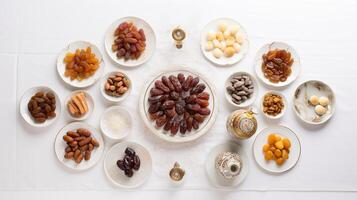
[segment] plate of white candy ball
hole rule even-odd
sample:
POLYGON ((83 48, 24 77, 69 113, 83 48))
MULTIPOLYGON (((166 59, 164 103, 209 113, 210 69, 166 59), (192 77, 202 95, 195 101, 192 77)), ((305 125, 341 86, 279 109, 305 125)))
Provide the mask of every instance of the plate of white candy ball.
POLYGON ((212 21, 203 28, 201 35, 201 50, 206 59, 217 65, 222 66, 229 66, 234 64, 240 61, 247 54, 249 46, 248 37, 246 32, 242 26, 239 23, 232 19, 226 18, 220 18, 212 21))
POLYGON ((310 124, 321 124, 326 122, 330 119, 333 114, 335 110, 335 96, 331 88, 326 84, 320 81, 315 80, 311 80, 301 84, 296 90, 294 96, 294 110, 298 117, 303 121, 310 124))

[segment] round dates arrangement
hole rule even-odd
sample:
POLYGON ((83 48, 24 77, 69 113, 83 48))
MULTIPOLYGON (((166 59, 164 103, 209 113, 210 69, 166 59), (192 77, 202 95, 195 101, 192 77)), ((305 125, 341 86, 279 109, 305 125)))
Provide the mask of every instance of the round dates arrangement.
POLYGON ((212 111, 208 108, 210 95, 205 91, 206 87, 205 83, 200 83, 199 77, 194 77, 190 75, 186 76, 182 73, 178 73, 177 75, 163 76, 162 75, 161 80, 155 80, 155 86, 150 91, 150 95, 148 99, 149 105, 148 111, 151 119, 156 121, 156 127, 163 127, 164 130, 170 132, 172 136, 176 135, 178 131, 183 135, 189 132, 193 129, 198 130, 200 125, 211 112, 212 111))

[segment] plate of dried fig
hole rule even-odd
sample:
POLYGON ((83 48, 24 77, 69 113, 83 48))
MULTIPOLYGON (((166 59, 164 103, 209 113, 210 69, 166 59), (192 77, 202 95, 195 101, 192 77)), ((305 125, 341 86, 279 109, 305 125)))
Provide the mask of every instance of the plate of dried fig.
POLYGON ((204 135, 212 126, 216 118, 218 110, 217 105, 217 100, 214 89, 207 79, 195 72, 181 68, 178 70, 163 72, 154 77, 146 84, 139 101, 140 114, 146 125, 156 136, 167 141, 176 143, 193 141, 204 135))

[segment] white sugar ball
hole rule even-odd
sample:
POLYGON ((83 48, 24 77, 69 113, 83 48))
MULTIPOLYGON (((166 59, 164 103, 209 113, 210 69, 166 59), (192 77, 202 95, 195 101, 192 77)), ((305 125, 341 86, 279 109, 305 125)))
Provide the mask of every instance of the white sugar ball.
POLYGON ((214 54, 212 55, 216 58, 219 58, 223 56, 223 51, 221 49, 217 48, 215 48, 212 53, 214 54))
POLYGON ((235 48, 236 53, 239 53, 241 49, 241 45, 237 43, 234 43, 233 46, 234 50, 235 48))
POLYGON ((223 22, 221 23, 219 23, 218 28, 221 32, 223 32, 227 30, 227 24, 223 22))
POLYGON ((226 39, 231 36, 231 34, 230 29, 229 31, 228 29, 224 31, 223 34, 225 39, 226 39))
POLYGON ((213 43, 214 48, 221 48, 221 44, 216 38, 215 40, 214 38, 213 43))
POLYGON ((239 26, 237 25, 233 25, 230 29, 230 31, 232 35, 236 35, 237 34, 239 30, 239 26))
POLYGON ((320 105, 316 105, 318 106, 315 106, 315 110, 316 114, 320 115, 320 116, 324 115, 327 111, 328 110, 324 107, 320 105))
POLYGON ((214 40, 216 37, 216 33, 212 31, 209 31, 207 34, 207 40, 210 41, 214 40))
POLYGON ((234 37, 230 36, 227 38, 226 39, 226 45, 229 46, 234 46, 232 45, 236 42, 235 41, 234 37))
POLYGON ((309 102, 310 104, 315 106, 319 103, 319 99, 316 95, 312 95, 309 100, 309 102))
POLYGON ((236 42, 237 42, 241 45, 242 45, 244 41, 244 37, 240 34, 236 34, 235 36, 236 42))
POLYGON ((330 104, 330 102, 328 98, 324 96, 323 96, 319 98, 318 101, 321 106, 326 106, 330 104))
POLYGON ((224 36, 222 32, 220 31, 219 30, 216 34, 216 38, 219 42, 220 41, 224 40, 224 36))
POLYGON ((208 41, 205 46, 205 49, 206 51, 210 51, 214 49, 214 46, 212 41, 208 41))
POLYGON ((220 48, 223 52, 227 46, 225 41, 221 41, 221 42, 220 48))

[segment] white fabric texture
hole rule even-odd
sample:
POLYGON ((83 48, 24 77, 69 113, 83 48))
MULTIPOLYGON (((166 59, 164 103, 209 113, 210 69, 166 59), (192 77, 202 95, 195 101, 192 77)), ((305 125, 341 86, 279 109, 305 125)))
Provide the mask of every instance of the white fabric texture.
MULTIPOLYGON (((261 170, 254 160, 252 153, 252 145, 254 138, 244 141, 238 141, 244 148, 249 157, 250 170, 246 180, 231 191, 357 191, 356 135, 354 127, 357 105, 355 99, 357 95, 357 62, 355 58, 357 28, 356 15, 357 4, 353 1, 303 1, 289 2, 280 0, 264 1, 175 1, 171 0, 153 1, 76 1, 4 0, 0 15, 0 63, 1 81, 0 88, 4 93, 0 101, 4 111, 0 112, 3 129, 1 135, 4 143, 0 147, 0 153, 2 160, 0 167, 0 190, 39 190, 64 191, 93 190, 106 191, 115 189, 106 178, 103 169, 103 159, 92 169, 79 173, 72 172, 64 168, 57 159, 54 152, 54 140, 58 131, 70 121, 65 114, 64 100, 73 89, 63 83, 56 72, 56 59, 60 51, 69 43, 78 40, 88 41, 98 46, 104 56, 105 64, 105 73, 115 70, 123 71, 132 79, 133 87, 131 95, 119 105, 127 107, 131 111, 134 122, 133 131, 125 140, 135 141, 147 147, 153 159, 153 174, 139 190, 205 190, 217 190, 209 181, 204 168, 206 157, 212 147, 226 141, 234 140, 225 129, 226 118, 233 110, 224 98, 224 82, 231 73, 243 70, 253 73, 253 59, 258 49, 265 44, 274 41, 283 41, 294 47, 300 55, 302 71, 298 79, 286 89, 282 90, 288 101, 288 108, 282 119, 276 122, 267 121, 262 115, 258 115, 259 126, 258 131, 272 124, 281 124, 287 126, 297 133, 301 141, 302 153, 298 164, 290 171, 281 175, 270 175, 261 170), (194 142, 183 144, 171 144, 158 139, 146 128, 138 112, 138 100, 144 84, 152 76, 160 72, 179 66, 184 66, 199 72, 208 78, 214 85, 218 99, 219 114, 213 127, 205 136, 194 142), (110 59, 104 49, 104 35, 106 30, 113 21, 123 16, 137 16, 146 20, 154 29, 157 39, 157 46, 153 57, 144 65, 131 69, 116 66, 110 59), (225 16, 235 19, 243 25, 249 35, 250 47, 248 55, 239 63, 231 67, 217 67, 205 60, 200 50, 201 29, 212 19, 225 16), (335 114, 329 122, 320 126, 313 126, 305 124, 298 119, 292 109, 293 92, 300 83, 312 79, 325 81, 335 92, 337 105, 335 114), (24 122, 19 113, 18 107, 22 94, 29 88, 41 85, 49 86, 59 94, 62 104, 62 112, 60 118, 50 127, 43 129, 32 128, 24 122), (179 161, 187 172, 186 183, 179 187, 171 186, 168 176, 168 171, 175 161, 179 161), (188 33, 181 50, 176 50, 171 35, 171 30, 179 24, 188 33)), ((99 82, 87 89, 96 102, 93 114, 86 122, 99 129, 99 120, 104 110, 110 106, 99 93, 99 82)), ((259 95, 254 105, 258 107, 262 94, 268 89, 259 82, 259 95)), ((105 150, 114 145, 106 141, 105 150)))

